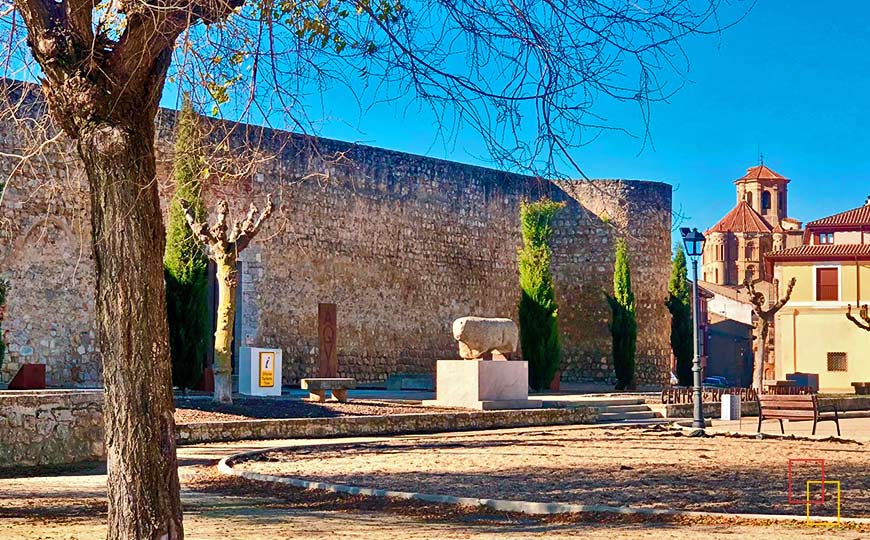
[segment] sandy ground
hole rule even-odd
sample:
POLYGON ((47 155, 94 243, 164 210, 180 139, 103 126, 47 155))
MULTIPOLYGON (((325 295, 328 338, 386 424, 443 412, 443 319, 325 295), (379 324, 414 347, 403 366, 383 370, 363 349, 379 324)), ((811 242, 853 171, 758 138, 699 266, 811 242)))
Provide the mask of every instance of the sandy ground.
MULTIPOLYGON (((321 536, 374 540, 421 539, 474 540, 536 538, 555 540, 586 538, 597 540, 670 539, 704 540, 717 539, 751 540, 790 539, 816 539, 857 540, 870 537, 870 527, 809 527, 801 523, 789 524, 727 520, 651 520, 609 515, 559 516, 546 519, 401 501, 342 496, 286 488, 279 485, 248 482, 218 475, 213 465, 221 456, 274 446, 337 443, 360 445, 372 443, 382 444, 389 440, 372 438, 336 441, 248 441, 179 447, 185 516, 186 538, 227 540, 304 539, 321 536)), ((101 465, 64 474, 0 479, 0 540, 103 540, 105 536, 105 474, 101 465)), ((554 437, 565 437, 565 430, 509 430, 498 435, 552 432, 554 437)), ((428 443, 444 439, 444 435, 392 439, 428 443)), ((461 441, 462 435, 451 435, 447 438, 461 441)), ((467 437, 480 438, 480 432, 467 437)))
MULTIPOLYGON (((841 481, 842 516, 870 517, 870 452, 865 445, 854 443, 723 437, 691 438, 665 428, 614 428, 610 429, 568 429, 518 433, 443 436, 436 439, 401 439, 363 444, 269 452, 262 459, 238 465, 246 470, 350 485, 450 495, 502 499, 678 509, 720 512, 804 515, 805 505, 788 504, 788 458, 825 459, 825 479, 841 481)), ((820 465, 796 462, 793 467, 794 499, 806 499, 806 481, 821 478, 820 465)), ((836 509, 834 484, 826 484, 828 503, 815 509, 819 516, 836 509)), ((819 490, 814 485, 810 498, 821 503, 819 490)))

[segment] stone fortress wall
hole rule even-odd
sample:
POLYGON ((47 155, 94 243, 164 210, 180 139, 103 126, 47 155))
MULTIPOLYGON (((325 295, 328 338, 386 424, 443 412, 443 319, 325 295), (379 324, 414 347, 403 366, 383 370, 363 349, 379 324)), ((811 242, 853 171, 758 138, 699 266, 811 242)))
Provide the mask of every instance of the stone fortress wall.
MULTIPOLYGON (((235 212, 271 193, 278 210, 242 258, 237 343, 283 348, 285 384, 317 373, 317 302, 337 303, 339 372, 366 382, 384 381, 389 374, 433 372, 436 360, 458 356, 450 331, 451 321, 462 315, 517 317, 518 287, 517 250, 521 243, 518 214, 520 201, 547 195, 568 203, 555 222, 553 267, 563 342, 563 381, 613 381, 606 291, 611 291, 615 238, 625 236, 629 244, 639 321, 638 383, 663 383, 669 366, 669 317, 665 304, 670 263, 671 187, 662 183, 627 181, 554 182, 468 165, 324 139, 314 140, 283 132, 253 128, 233 141, 257 132, 259 152, 276 154, 243 179, 207 186, 206 203, 212 208, 217 197, 230 195, 235 212), (322 156, 343 155, 341 162, 323 161, 322 156)), ((93 386, 101 381, 95 322, 94 265, 91 257, 88 190, 71 145, 55 145, 56 150, 22 166, 15 160, 0 160, 0 175, 13 177, 0 206, 0 272, 12 281, 4 332, 10 353, 0 370, 0 384, 8 382, 23 362, 46 363, 49 386, 93 386)), ((158 139, 162 200, 167 201, 173 115, 167 112, 159 120, 158 139)), ((15 152, 20 143, 15 126, 0 124, 3 152, 15 152)))

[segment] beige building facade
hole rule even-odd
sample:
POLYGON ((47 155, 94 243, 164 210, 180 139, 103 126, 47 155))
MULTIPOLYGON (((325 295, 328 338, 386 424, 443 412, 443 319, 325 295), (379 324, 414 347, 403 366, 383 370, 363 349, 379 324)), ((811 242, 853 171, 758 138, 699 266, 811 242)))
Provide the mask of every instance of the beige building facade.
POLYGON ((791 300, 777 315, 775 368, 777 379, 785 379, 787 374, 798 372, 819 374, 820 391, 853 392, 853 382, 870 382, 870 332, 859 328, 846 317, 847 306, 865 305, 870 297, 870 203, 861 207, 808 223, 801 246, 774 252, 768 255, 768 267, 781 285, 794 278, 796 283, 791 300))

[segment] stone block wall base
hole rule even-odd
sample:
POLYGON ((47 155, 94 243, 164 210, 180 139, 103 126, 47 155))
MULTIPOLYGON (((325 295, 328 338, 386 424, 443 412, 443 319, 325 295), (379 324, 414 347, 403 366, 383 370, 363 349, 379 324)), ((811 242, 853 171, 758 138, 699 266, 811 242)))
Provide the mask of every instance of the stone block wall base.
POLYGON ((517 409, 541 408, 541 401, 528 401, 528 363, 524 361, 460 360, 438 360, 436 367, 436 399, 424 401, 424 405, 437 407, 464 408, 479 410, 517 409))
POLYGON ((543 402, 539 400, 496 400, 469 402, 458 404, 454 402, 447 402, 436 400, 425 400, 421 403, 425 406, 444 408, 454 408, 458 407, 483 411, 494 410, 508 410, 531 409, 537 409, 542 408, 543 402))

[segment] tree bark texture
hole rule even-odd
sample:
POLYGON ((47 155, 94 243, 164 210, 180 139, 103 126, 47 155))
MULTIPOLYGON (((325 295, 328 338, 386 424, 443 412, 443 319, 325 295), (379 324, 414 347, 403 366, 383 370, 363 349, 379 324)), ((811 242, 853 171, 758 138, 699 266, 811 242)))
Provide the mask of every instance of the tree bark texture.
POLYGON ((237 271, 237 261, 234 253, 224 253, 214 258, 217 267, 218 295, 217 321, 215 335, 214 376, 214 401, 222 403, 232 403, 232 351, 236 305, 236 292, 238 280, 237 271))
POLYGON ((94 251, 97 274, 97 312, 105 386, 104 414, 108 468, 108 539, 113 540, 181 540, 183 535, 176 455, 174 412, 162 261, 165 239, 156 181, 153 121, 126 124, 103 122, 87 126, 79 132, 78 149, 90 180, 94 251))

